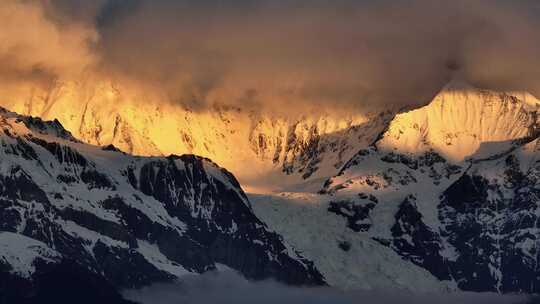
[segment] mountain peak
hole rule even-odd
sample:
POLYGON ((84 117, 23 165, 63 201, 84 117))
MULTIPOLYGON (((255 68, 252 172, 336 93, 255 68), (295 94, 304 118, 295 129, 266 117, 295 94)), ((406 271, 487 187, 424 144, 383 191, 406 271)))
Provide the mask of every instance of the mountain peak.
POLYGON ((454 73, 451 78, 446 85, 442 88, 441 92, 448 91, 472 91, 479 90, 479 89, 468 82, 464 76, 459 73, 454 73))
POLYGON ((397 149, 403 152, 417 154, 429 150, 435 150, 446 158, 455 161, 461 161, 470 157, 478 158, 487 157, 492 153, 498 153, 512 146, 513 140, 528 138, 532 129, 537 124, 536 111, 538 100, 530 94, 521 92, 499 92, 475 87, 466 82, 463 78, 454 77, 436 97, 427 105, 418 109, 397 115, 391 123, 384 137, 377 143, 377 147, 392 150, 397 149), (481 144, 489 142, 499 144, 497 149, 480 149, 481 144))
POLYGON ((498 95, 502 98, 506 97, 510 97, 514 98, 518 101, 527 106, 532 106, 534 107, 540 103, 537 97, 526 91, 520 90, 497 90, 479 87, 472 84, 460 73, 456 72, 442 89, 437 96, 453 96, 457 99, 462 99, 466 100, 471 94, 482 95, 491 95, 493 96, 498 95))

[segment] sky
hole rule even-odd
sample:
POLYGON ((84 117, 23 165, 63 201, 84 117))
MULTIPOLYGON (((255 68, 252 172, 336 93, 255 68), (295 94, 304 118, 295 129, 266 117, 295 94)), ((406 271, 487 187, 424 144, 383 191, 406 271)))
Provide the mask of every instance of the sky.
POLYGON ((306 106, 344 108, 356 108, 360 106, 394 104, 412 106, 428 101, 453 77, 460 77, 480 87, 502 90, 526 90, 539 95, 540 63, 536 58, 540 51, 540 2, 531 0, 220 0, 4 0, 0 2, 0 81, 0 95, 33 87, 46 87, 52 81, 95 81, 107 79, 133 91, 156 92, 156 102, 173 102, 203 110, 215 104, 226 104, 245 107, 279 108, 285 105, 303 110, 306 106))

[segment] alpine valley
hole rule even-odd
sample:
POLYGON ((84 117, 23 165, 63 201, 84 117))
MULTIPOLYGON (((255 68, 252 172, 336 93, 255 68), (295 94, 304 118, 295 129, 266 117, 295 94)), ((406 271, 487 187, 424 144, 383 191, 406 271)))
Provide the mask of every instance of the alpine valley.
POLYGON ((540 132, 537 111, 540 101, 528 93, 488 91, 455 80, 446 85, 431 102, 416 109, 384 108, 344 116, 321 113, 298 116, 270 114, 234 107, 218 106, 202 111, 179 105, 147 102, 144 96, 132 96, 107 81, 90 87, 82 83, 56 81, 46 90, 31 90, 27 97, 0 101, 0 167, 0 304, 53 298, 59 287, 83 301, 121 303, 120 290, 182 279, 184 275, 231 269, 254 281, 271 278, 291 285, 312 286, 328 285, 342 289, 374 289, 395 288, 419 292, 484 291, 503 293, 540 293, 540 132))

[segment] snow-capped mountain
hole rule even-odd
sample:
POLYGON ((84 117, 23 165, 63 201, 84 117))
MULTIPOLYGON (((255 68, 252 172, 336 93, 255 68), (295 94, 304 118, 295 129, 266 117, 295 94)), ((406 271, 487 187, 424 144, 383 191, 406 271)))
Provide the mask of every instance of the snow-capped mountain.
POLYGON ((538 293, 540 289, 538 270, 540 228, 537 224, 540 202, 537 195, 540 182, 538 178, 539 137, 537 115, 538 100, 528 94, 504 93, 476 89, 462 84, 450 83, 428 106, 397 115, 378 141, 357 153, 337 174, 325 183, 321 193, 325 193, 328 212, 342 218, 348 234, 360 235, 392 250, 403 259, 426 270, 439 280, 464 290, 538 293))
POLYGON ((310 285, 324 284, 324 279, 315 268, 254 215, 251 205, 234 176, 207 159, 191 155, 160 157, 135 157, 119 151, 113 146, 98 147, 86 144, 76 139, 57 121, 47 121, 17 114, 1 109, 0 114, 0 254, 0 294, 3 300, 10 297, 40 295, 51 291, 44 290, 49 278, 62 277, 80 277, 83 285, 87 281, 112 298, 117 288, 133 288, 156 282, 175 280, 188 273, 200 273, 223 267, 234 269, 251 279, 274 278, 291 284, 310 285))
MULTIPOLYGON (((539 292, 537 207, 538 99, 526 93, 500 92, 479 89, 453 80, 427 106, 401 113, 395 109, 345 117, 318 115, 295 118, 271 115, 229 107, 216 107, 211 110, 195 111, 173 104, 144 102, 107 83, 89 89, 75 83, 57 83, 47 95, 35 94, 24 103, 3 103, 12 109, 59 120, 47 123, 5 112, 4 116, 19 117, 26 129, 5 138, 10 144, 3 147, 21 166, 44 192, 54 209, 46 209, 55 219, 74 222, 85 229, 97 230, 106 220, 126 227, 129 238, 108 228, 94 232, 109 239, 137 246, 135 251, 161 271, 176 276, 186 271, 201 272, 223 264, 256 278, 271 276, 294 283, 323 283, 346 289, 398 288, 419 291, 464 290, 510 292, 539 292), (226 257, 212 253, 174 257, 178 252, 158 245, 155 228, 137 221, 145 216, 189 236, 185 242, 198 253, 213 247, 203 241, 231 233, 244 241, 229 247, 230 240, 217 242, 226 257), (256 194, 248 194, 252 207, 235 179, 211 162, 194 156, 172 157, 133 157, 116 150, 115 145, 128 152, 143 155, 195 153, 209 157, 240 175, 240 182, 256 194), (250 273, 244 261, 225 258, 239 256, 248 260, 265 252, 283 253, 279 265, 265 266, 261 273, 250 273), (64 201, 88 201, 84 211, 99 217, 99 224, 72 211, 57 211, 74 208, 64 201), (233 223, 242 223, 246 213, 252 229, 245 238, 233 223), (240 251, 236 249, 263 241, 264 251, 240 251), (224 202, 230 198, 245 210, 230 219, 229 210, 239 210, 224 202), (105 149, 84 144, 60 127, 60 122, 84 142, 97 145, 114 144, 105 149), (165 209, 133 211, 134 205, 143 204, 165 209), (26 146, 32 147, 38 157, 27 156, 26 146), (183 201, 182 213, 175 209, 181 196, 183 201), (73 107, 73 100, 83 100, 81 108, 73 107), (100 174, 113 181, 102 185, 100 174), (87 171, 92 168, 99 173, 97 178, 87 171), (58 148, 42 142, 59 142, 58 148), (44 177, 57 174, 55 182, 44 177), (205 261, 189 262, 194 256, 205 261), (268 231, 263 222, 280 235, 268 231), (90 228, 82 224, 95 223, 90 228)), ((62 261, 64 254, 44 239, 31 236, 21 244, 38 241, 40 245, 28 245, 43 253, 44 261, 62 261)), ((145 269, 143 278, 148 281, 161 280, 160 275, 145 269)), ((100 243, 88 237, 89 247, 100 243)), ((66 233, 76 233, 75 229, 68 225, 66 233)), ((9 220, 13 217, 11 210, 3 216, 9 220)), ((22 178, 15 184, 26 185, 22 178)), ((128 282, 134 286, 146 282, 128 282)), ((128 264, 140 261, 134 257, 128 264)))
POLYGON ((59 82, 52 83, 45 91, 34 87, 27 95, 0 99, 0 105, 18 113, 35 116, 50 120, 57 119, 80 140, 95 145, 107 145, 112 144, 127 153, 148 156, 194 154, 209 158, 234 173, 245 187, 265 192, 288 189, 293 186, 303 185, 311 190, 316 190, 324 180, 333 175, 360 149, 371 143, 396 113, 398 109, 389 109, 384 112, 376 109, 367 114, 340 115, 322 112, 303 115, 281 115, 228 106, 216 106, 209 109, 199 109, 172 102, 157 102, 150 97, 134 94, 127 89, 110 82, 59 82))

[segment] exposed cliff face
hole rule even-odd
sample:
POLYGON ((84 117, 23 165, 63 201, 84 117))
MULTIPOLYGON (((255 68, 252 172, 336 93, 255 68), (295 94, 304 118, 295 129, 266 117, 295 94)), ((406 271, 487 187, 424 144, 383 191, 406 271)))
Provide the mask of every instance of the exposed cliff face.
MULTIPOLYGON (((34 279, 50 270, 67 269, 56 265, 71 265, 91 276, 97 276, 115 288, 136 287, 156 282, 176 279, 187 273, 199 273, 215 269, 220 265, 225 265, 253 279, 274 278, 292 284, 324 284, 323 278, 310 262, 301 257, 275 233, 269 230, 254 214, 250 204, 234 176, 207 159, 190 155, 161 157, 136 157, 117 151, 111 146, 102 148, 85 144, 77 140, 57 122, 47 122, 2 110, 0 114, 0 257, 0 267, 18 279, 12 282, 17 286, 21 280, 31 287, 34 279), (12 242, 21 250, 5 244, 12 242)), ((9 288, 11 283, 7 282, 0 287, 9 288)))
POLYGON ((274 190, 314 181, 319 184, 320 180, 336 174, 339 169, 354 153, 370 144, 383 129, 396 110, 390 110, 381 114, 377 111, 364 115, 351 114, 346 116, 327 113, 285 116, 229 107, 217 107, 202 111, 193 110, 177 104, 159 103, 147 96, 133 95, 110 83, 101 83, 90 87, 84 83, 58 83, 53 84, 47 91, 34 90, 27 99, 1 100, 0 104, 11 110, 24 114, 38 116, 44 119, 57 119, 78 138, 87 143, 98 145, 112 144, 128 154, 151 156, 188 153, 207 157, 230 170, 247 186, 263 191, 274 190))

